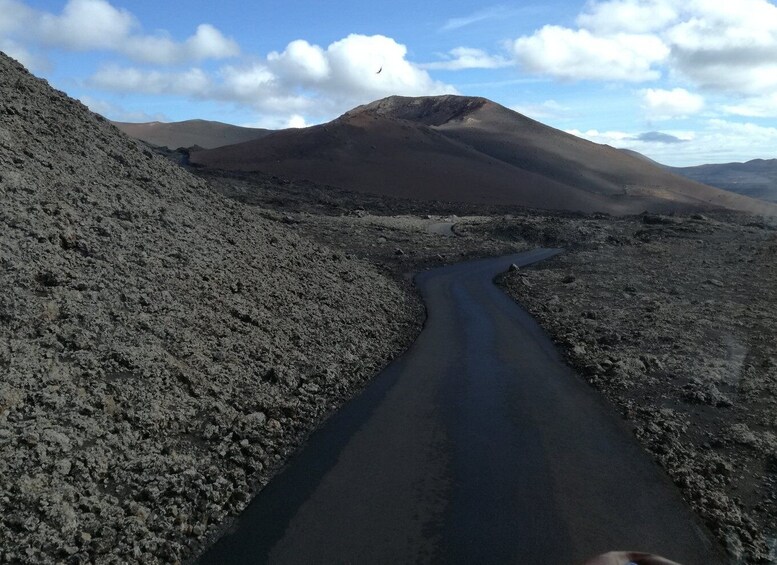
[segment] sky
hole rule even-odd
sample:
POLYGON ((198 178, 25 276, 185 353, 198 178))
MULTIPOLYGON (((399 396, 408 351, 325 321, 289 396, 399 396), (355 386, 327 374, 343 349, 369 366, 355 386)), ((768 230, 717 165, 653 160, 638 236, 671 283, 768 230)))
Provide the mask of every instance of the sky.
POLYGON ((777 158, 777 4, 769 0, 554 0, 495 3, 460 0, 394 0, 390 3, 359 0, 302 1, 298 0, 160 2, 156 0, 0 0, 0 48, 56 87, 107 117, 119 121, 175 121, 198 118, 263 128, 303 127, 327 121, 360 104, 394 94, 416 96, 449 93, 485 97, 544 123, 595 142, 636 150, 662 163, 677 166, 777 158))

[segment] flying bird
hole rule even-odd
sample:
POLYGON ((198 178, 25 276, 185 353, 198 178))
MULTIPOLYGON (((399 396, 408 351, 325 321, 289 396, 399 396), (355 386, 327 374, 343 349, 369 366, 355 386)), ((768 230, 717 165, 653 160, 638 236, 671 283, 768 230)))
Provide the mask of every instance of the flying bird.
POLYGON ((383 69, 382 65, 379 70, 378 70, 376 74, 380 74, 382 71, 383 69))

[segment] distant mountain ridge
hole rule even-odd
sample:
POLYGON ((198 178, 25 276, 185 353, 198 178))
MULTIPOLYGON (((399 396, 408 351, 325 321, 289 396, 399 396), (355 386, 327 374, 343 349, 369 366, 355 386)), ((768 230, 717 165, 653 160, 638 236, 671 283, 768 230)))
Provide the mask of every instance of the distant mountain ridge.
POLYGON ((328 123, 314 127, 274 132, 259 139, 227 147, 191 152, 191 162, 207 168, 262 172, 290 179, 307 180, 360 192, 424 200, 513 205, 589 212, 600 211, 618 214, 636 213, 646 210, 660 212, 725 208, 765 214, 777 214, 777 207, 698 183, 608 146, 595 144, 542 124, 484 98, 447 95, 413 98, 394 96, 358 107, 328 123))
POLYGON ((198 147, 205 149, 209 149, 258 139, 272 132, 274 130, 241 127, 220 122, 195 119, 171 123, 157 122, 136 123, 118 122, 111 122, 125 133, 130 136, 150 144, 171 149, 198 147))
POLYGON ((727 190, 753 198, 757 198, 769 202, 777 203, 777 159, 756 159, 745 162, 736 162, 721 164, 710 164, 688 167, 667 167, 667 169, 676 174, 681 175, 699 182, 727 190))

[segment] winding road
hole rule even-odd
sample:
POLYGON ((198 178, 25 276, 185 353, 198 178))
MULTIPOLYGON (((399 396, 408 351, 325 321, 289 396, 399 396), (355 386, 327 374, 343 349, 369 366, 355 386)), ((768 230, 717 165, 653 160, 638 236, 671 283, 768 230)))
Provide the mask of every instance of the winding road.
POLYGON ((563 363, 553 345, 531 317, 492 284, 493 277, 513 263, 525 265, 553 256, 554 250, 541 249, 522 254, 455 265, 422 273, 415 278, 427 305, 428 320, 414 345, 314 434, 286 468, 259 493, 233 528, 199 559, 201 564, 246 563, 306 564, 457 563, 576 564, 607 550, 626 549, 657 553, 687 565, 725 563, 725 559, 664 474, 641 449, 624 423, 604 401, 563 363))

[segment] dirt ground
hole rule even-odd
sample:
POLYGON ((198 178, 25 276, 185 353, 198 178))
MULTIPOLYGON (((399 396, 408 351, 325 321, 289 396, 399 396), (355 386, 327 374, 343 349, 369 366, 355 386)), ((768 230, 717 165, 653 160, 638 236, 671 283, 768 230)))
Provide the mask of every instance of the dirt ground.
POLYGON ((457 203, 435 202, 414 202, 409 200, 359 194, 331 187, 296 181, 289 181, 258 173, 240 173, 203 171, 192 169, 218 192, 258 210, 265 217, 289 226, 301 235, 369 262, 404 285, 411 294, 412 277, 417 271, 470 259, 518 252, 527 248, 527 242, 499 237, 487 232, 476 232, 464 227, 490 221, 497 217, 511 217, 517 208, 498 206, 484 207, 457 203))

